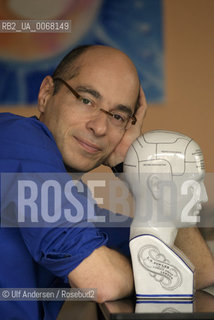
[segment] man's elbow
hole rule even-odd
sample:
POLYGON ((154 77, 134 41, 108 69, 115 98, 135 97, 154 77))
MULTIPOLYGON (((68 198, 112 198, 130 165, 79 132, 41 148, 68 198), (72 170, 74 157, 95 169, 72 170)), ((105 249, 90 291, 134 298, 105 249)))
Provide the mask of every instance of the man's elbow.
MULTIPOLYGON (((121 299, 125 297, 131 296, 133 293, 133 287, 134 289, 133 281, 128 282, 123 280, 124 281, 120 281, 119 279, 112 279, 108 281, 103 280, 102 282, 100 281, 96 281, 88 283, 78 283, 78 284, 78 288, 82 289, 89 288, 93 288, 95 289, 95 293, 93 299, 95 301, 99 303, 102 303, 106 301, 111 301, 121 299)), ((72 281, 69 281, 72 288, 73 287, 77 287, 72 281)))
POLYGON ((133 293, 133 285, 123 284, 110 283, 105 285, 103 284, 99 287, 96 290, 96 302, 101 303, 105 302, 106 301, 111 301, 121 299, 125 297, 131 296, 133 293))
POLYGON ((95 300, 98 302, 101 302, 120 299, 131 295, 133 288, 133 274, 130 262, 128 259, 116 251, 103 246, 93 251, 93 253, 82 261, 76 268, 69 273, 68 277, 71 287, 86 288, 96 288, 96 296, 95 300))

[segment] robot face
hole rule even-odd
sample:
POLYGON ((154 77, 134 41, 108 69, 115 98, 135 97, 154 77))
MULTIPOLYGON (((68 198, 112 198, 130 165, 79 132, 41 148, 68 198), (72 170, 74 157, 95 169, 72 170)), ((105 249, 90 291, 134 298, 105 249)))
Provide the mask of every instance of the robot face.
POLYGON ((180 197, 180 201, 178 201, 178 211, 181 212, 181 222, 188 226, 188 223, 193 224, 193 225, 200 221, 199 214, 202 208, 202 203, 206 203, 208 199, 204 181, 205 171, 199 168, 198 167, 198 172, 192 173, 191 175, 187 174, 187 179, 183 181, 180 187, 180 191, 181 195, 180 197))

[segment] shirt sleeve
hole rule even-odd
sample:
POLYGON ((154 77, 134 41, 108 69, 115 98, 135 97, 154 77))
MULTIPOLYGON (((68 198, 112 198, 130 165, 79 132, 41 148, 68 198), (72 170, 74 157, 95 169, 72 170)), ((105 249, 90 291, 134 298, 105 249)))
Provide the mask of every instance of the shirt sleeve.
POLYGON ((56 276, 62 278, 66 284, 68 281, 68 274, 74 269, 97 248, 107 243, 107 236, 95 228, 92 224, 88 224, 88 226, 68 228, 25 228, 20 230, 24 241, 28 249, 35 261, 47 269, 56 276))
MULTIPOLYGON (((94 201, 95 215, 98 222, 94 222, 97 228, 103 235, 104 233, 107 237, 107 241, 106 246, 110 248, 118 251, 128 257, 130 257, 129 243, 130 231, 130 227, 133 219, 127 216, 118 213, 114 213, 107 209, 99 207, 94 201), (99 222, 99 217, 102 217, 104 220, 104 222, 99 222)), ((87 186, 83 183, 84 190, 84 194, 92 197, 91 193, 87 186)))
MULTIPOLYGON (((106 245, 110 248, 118 251, 129 258, 130 256, 129 242, 130 232, 130 226, 133 218, 127 217, 126 218, 123 222, 115 223, 116 222, 106 224, 106 226, 104 225, 98 226, 99 230, 103 235, 104 232, 108 238, 107 243, 106 245)), ((108 221, 118 221, 118 216, 125 217, 120 214, 116 214, 108 210, 101 208, 97 206, 97 210, 98 214, 102 215, 107 217, 108 221)))
POLYGON ((107 244, 108 238, 107 234, 98 229, 93 222, 95 215, 96 204, 89 194, 85 195, 82 189, 77 187, 69 174, 58 172, 52 173, 23 173, 6 173, 2 175, 2 213, 2 223, 7 222, 8 224, 12 221, 11 227, 18 226, 23 240, 28 250, 35 261, 55 275, 62 278, 66 283, 68 274, 96 249, 107 244), (12 210, 11 221, 9 219, 12 210))

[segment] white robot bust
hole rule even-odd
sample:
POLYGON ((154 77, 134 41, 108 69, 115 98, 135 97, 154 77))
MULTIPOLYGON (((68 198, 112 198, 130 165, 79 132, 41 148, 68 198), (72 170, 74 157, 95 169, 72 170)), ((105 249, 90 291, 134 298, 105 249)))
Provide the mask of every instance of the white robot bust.
POLYGON ((131 251, 137 298, 162 297, 172 298, 177 297, 192 298, 194 293, 193 284, 194 268, 184 255, 173 247, 178 228, 194 226, 200 219, 198 215, 201 209, 201 203, 207 201, 207 195, 204 183, 204 177, 205 173, 203 156, 200 148, 197 143, 190 138, 180 133, 160 130, 146 132, 133 143, 128 152, 124 164, 125 178, 129 185, 135 199, 135 214, 130 232, 130 251, 131 251))

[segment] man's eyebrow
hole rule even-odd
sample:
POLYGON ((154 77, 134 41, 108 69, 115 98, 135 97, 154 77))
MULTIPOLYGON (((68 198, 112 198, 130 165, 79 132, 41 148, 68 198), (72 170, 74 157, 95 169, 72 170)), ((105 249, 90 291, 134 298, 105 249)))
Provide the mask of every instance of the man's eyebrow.
POLYGON ((132 116, 133 114, 132 108, 131 107, 120 104, 116 106, 117 107, 113 109, 115 110, 122 111, 127 113, 128 115, 132 116))
POLYGON ((91 95, 97 99, 98 99, 102 98, 101 94, 97 91, 91 88, 83 86, 78 86, 76 89, 77 92, 82 92, 91 94, 91 95))
MULTIPOLYGON (((89 87, 83 86, 78 86, 76 89, 77 92, 80 93, 82 92, 91 94, 91 95, 97 99, 101 99, 102 97, 102 95, 97 91, 89 87)), ((132 116, 133 112, 131 107, 121 104, 119 104, 115 106, 117 107, 112 108, 110 111, 115 110, 122 111, 126 113, 131 116, 132 116)))

